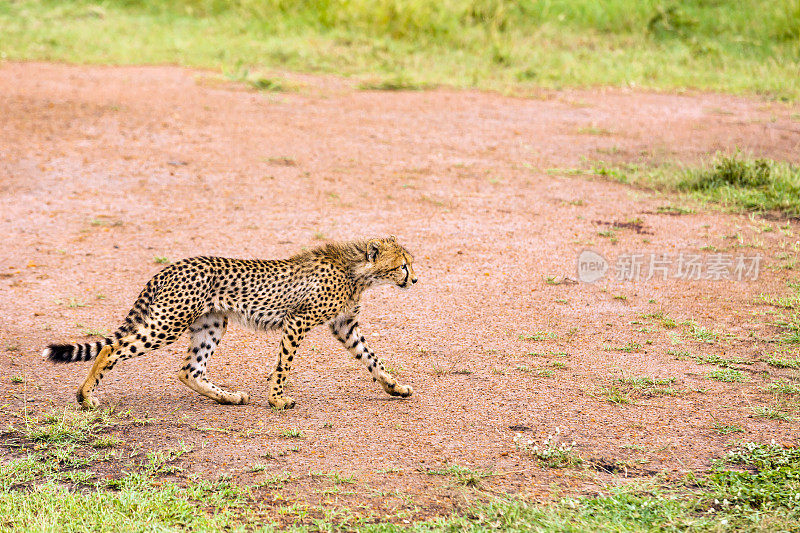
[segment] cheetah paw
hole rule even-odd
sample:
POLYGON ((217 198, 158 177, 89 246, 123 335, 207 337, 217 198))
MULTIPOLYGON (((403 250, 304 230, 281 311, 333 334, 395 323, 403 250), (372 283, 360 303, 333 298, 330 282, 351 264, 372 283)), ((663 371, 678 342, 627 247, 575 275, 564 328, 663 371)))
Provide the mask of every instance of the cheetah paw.
POLYGON ((85 396, 79 391, 77 395, 77 399, 80 406, 83 410, 92 410, 98 407, 100 404, 99 400, 91 396, 85 396))
POLYGON ((227 393, 221 397, 217 400, 219 404, 234 405, 240 405, 249 403, 249 395, 245 392, 234 392, 230 393, 227 393))
POLYGON ((413 389, 410 385, 395 384, 393 387, 387 388, 386 392, 392 396, 397 396, 405 398, 410 397, 413 393, 413 389))
POLYGON ((270 398, 269 402, 272 407, 277 410, 289 409, 295 407, 295 400, 289 397, 283 396, 281 397, 270 398))

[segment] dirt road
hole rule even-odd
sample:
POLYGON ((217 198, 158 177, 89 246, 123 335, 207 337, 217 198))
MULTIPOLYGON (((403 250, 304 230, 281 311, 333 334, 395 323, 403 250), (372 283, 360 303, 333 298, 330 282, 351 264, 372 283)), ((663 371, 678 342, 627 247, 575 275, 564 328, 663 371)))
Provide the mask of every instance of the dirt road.
POLYGON ((323 327, 312 332, 300 349, 287 392, 298 401, 295 410, 273 413, 267 402, 264 379, 273 363, 278 337, 231 326, 209 368, 212 379, 250 392, 250 406, 220 406, 192 392, 176 379, 187 340, 116 367, 97 392, 104 405, 150 423, 121 425, 122 448, 193 446, 182 466, 210 477, 228 474, 246 485, 283 475, 283 489, 263 488, 265 500, 360 507, 384 516, 406 509, 411 517, 446 512, 491 493, 505 492, 542 499, 550 497, 554 486, 570 492, 592 492, 614 477, 704 469, 736 439, 798 444, 798 422, 757 417, 755 408, 774 408, 779 400, 763 388, 778 378, 798 378, 797 370, 772 368, 763 361, 782 347, 767 341, 781 335, 759 293, 784 295, 797 270, 777 268, 797 257, 798 222, 754 219, 707 208, 684 215, 658 209, 686 205, 677 199, 577 173, 597 163, 678 161, 693 164, 718 150, 742 149, 755 155, 799 161, 800 125, 792 119, 798 107, 712 94, 675 95, 613 90, 548 92, 533 100, 474 92, 372 92, 355 90, 347 81, 303 76, 300 93, 260 93, 214 79, 213 74, 170 67, 117 68, 5 63, 0 64, 0 403, 3 428, 24 406, 35 413, 70 405, 90 363, 54 367, 38 355, 48 342, 88 340, 88 335, 115 330, 144 283, 167 261, 200 254, 264 258, 283 257, 326 240, 393 234, 415 254, 419 283, 409 292, 386 287, 366 293, 361 326, 385 363, 416 391, 411 400, 390 400, 323 327), (704 266, 715 253, 736 261, 762 256, 757 278, 739 281, 638 276, 635 281, 617 281, 614 266, 632 254, 666 254, 674 262, 680 253, 700 255, 704 266), (515 434, 539 442, 558 428, 563 442, 576 441, 574 452, 596 465, 588 470, 548 469, 513 444, 515 434), (598 283, 574 283, 578 253, 591 248, 609 262, 609 273, 598 283), (494 473, 476 489, 462 487, 450 476, 432 475, 450 465, 494 473), (699 362, 714 357, 746 361, 734 366, 747 381, 723 382, 708 378, 722 367, 699 362), (739 426, 744 432, 721 436, 714 424, 739 426), (631 403, 611 403, 615 390, 631 403), (330 472, 352 479, 343 485, 330 472))

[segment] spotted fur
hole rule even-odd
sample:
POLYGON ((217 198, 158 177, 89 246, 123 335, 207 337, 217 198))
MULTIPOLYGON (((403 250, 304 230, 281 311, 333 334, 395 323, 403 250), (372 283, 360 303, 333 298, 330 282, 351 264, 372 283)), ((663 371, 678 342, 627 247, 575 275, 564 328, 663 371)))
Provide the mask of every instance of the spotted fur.
POLYGON ((292 408, 296 402, 282 393, 299 343, 312 327, 328 322, 333 334, 356 358, 364 362, 373 377, 389 395, 408 397, 414 392, 410 386, 398 383, 385 369, 362 335, 358 323, 359 303, 364 289, 381 284, 392 284, 405 288, 417 282, 411 254, 392 237, 387 238, 328 244, 283 260, 246 260, 215 257, 194 257, 171 264, 155 275, 143 289, 121 327, 109 338, 94 343, 74 344, 51 344, 42 354, 53 362, 96 361, 77 393, 78 402, 89 409, 100 404, 91 394, 107 372, 119 362, 173 343, 186 330, 190 336, 189 349, 178 375, 180 380, 195 391, 224 404, 243 404, 249 401, 248 393, 227 391, 211 382, 206 375, 206 366, 225 332, 230 317, 256 329, 283 331, 276 365, 268 380, 268 401, 275 408, 292 408))

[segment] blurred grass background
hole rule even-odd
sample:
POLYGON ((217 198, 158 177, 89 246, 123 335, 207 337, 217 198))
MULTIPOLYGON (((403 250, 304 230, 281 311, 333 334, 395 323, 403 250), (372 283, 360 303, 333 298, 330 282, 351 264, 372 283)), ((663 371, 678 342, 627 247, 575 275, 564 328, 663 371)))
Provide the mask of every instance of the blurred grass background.
POLYGON ((337 74, 367 79, 369 88, 417 88, 435 85, 492 89, 521 94, 539 87, 633 86, 667 90, 689 88, 762 95, 781 100, 796 100, 800 94, 800 0, 689 0, 678 2, 618 0, 124 0, 57 2, 59 1, 0 1, 0 58, 15 60, 50 60, 83 63, 128 64, 177 64, 235 72, 245 69, 274 69, 337 74))

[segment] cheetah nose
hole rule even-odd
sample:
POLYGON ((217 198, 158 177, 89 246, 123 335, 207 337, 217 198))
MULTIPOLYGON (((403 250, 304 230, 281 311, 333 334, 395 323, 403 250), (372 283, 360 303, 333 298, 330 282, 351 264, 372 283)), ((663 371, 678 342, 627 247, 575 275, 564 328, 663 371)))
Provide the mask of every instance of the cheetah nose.
POLYGON ((417 278, 415 278, 417 277, 413 278, 410 280, 412 284, 415 284, 417 282, 417 278))

